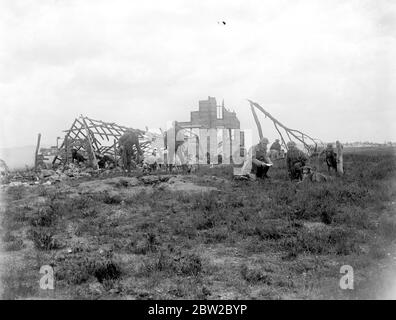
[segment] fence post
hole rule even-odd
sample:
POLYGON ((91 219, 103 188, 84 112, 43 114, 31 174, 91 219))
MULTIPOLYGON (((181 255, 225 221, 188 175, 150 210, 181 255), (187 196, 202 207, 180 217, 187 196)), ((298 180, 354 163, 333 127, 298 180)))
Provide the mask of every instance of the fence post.
POLYGON ((64 140, 65 154, 65 164, 68 164, 71 158, 71 151, 70 149, 68 136, 66 133, 64 140))
POLYGON ((115 167, 117 167, 118 163, 117 156, 117 152, 116 139, 114 139, 114 155, 115 167))
POLYGON ((341 175, 343 175, 344 172, 343 167, 343 146, 337 139, 336 143, 337 155, 337 173, 341 175))
POLYGON ((39 132, 38 137, 35 153, 35 170, 37 170, 38 162, 38 155, 40 144, 41 136, 41 132, 40 134, 39 132))

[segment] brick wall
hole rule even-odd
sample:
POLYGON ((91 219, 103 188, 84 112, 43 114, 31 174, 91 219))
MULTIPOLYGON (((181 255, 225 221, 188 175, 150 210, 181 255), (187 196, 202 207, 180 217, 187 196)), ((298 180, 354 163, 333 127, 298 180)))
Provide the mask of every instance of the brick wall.
MULTIPOLYGON (((238 129, 240 128, 240 123, 237 117, 235 112, 231 112, 223 108, 223 119, 217 119, 217 103, 215 97, 208 97, 208 100, 199 100, 199 111, 191 111, 191 120, 190 125, 205 128, 217 128, 221 127, 225 128, 238 129)), ((183 125, 189 124, 187 122, 183 122, 183 125)))

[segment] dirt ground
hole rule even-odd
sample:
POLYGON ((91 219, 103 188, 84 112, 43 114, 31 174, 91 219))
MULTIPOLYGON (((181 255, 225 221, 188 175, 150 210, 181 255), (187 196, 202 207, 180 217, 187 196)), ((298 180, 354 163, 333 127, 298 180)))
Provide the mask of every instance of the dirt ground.
POLYGON ((232 167, 202 168, 192 175, 178 175, 158 174, 146 176, 120 176, 66 181, 51 185, 3 187, 1 191, 1 243, 0 264, 1 276, 0 295, 4 299, 345 299, 396 298, 396 221, 395 154, 393 149, 352 153, 345 154, 346 175, 326 182, 299 185, 289 180, 283 162, 278 161, 269 173, 271 180, 241 181, 232 179, 232 167), (40 268, 44 264, 54 268, 54 290, 40 290, 40 268), (344 265, 352 266, 354 273, 354 290, 340 289, 340 268, 344 265))

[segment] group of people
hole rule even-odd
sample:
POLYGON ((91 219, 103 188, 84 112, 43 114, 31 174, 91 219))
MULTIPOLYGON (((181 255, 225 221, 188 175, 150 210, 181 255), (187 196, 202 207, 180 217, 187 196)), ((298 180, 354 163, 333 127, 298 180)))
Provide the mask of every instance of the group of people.
MULTIPOLYGON (((157 148, 153 148, 149 156, 143 157, 143 154, 136 131, 128 130, 119 138, 119 153, 120 153, 124 170, 128 172, 137 165, 142 165, 144 170, 151 172, 163 167, 172 172, 174 167, 180 167, 184 173, 188 173, 188 137, 184 136, 184 141, 178 141, 175 146, 175 158, 172 164, 167 164, 167 155, 166 150, 160 155, 157 148)), ((284 158, 284 154, 279 139, 276 139, 268 151, 269 140, 263 137, 259 142, 251 148, 248 155, 243 165, 241 174, 247 176, 254 176, 257 178, 269 178, 268 172, 273 165, 273 160, 284 158)), ((286 163, 289 176, 291 180, 302 180, 304 169, 307 165, 309 159, 305 153, 298 149, 295 142, 291 141, 287 143, 286 163)), ((332 168, 337 172, 337 156, 333 148, 332 144, 328 144, 326 149, 322 151, 319 155, 325 154, 325 159, 329 172, 332 168)), ((107 168, 116 165, 115 159, 108 155, 95 154, 99 168, 107 168)), ((76 149, 72 149, 72 160, 78 163, 87 161, 76 149)))
MULTIPOLYGON (((123 166, 127 171, 131 170, 133 162, 139 163, 139 158, 142 154, 137 134, 132 130, 128 130, 119 138, 119 147, 118 151, 121 156, 122 160, 123 166), (133 147, 135 147, 135 151, 133 147)), ((94 152, 96 163, 99 169, 112 168, 117 165, 115 158, 107 154, 103 154, 96 150, 94 152)), ((80 165, 81 163, 85 163, 88 159, 74 147, 71 151, 71 162, 80 165)))
POLYGON ((143 156, 143 152, 140 146, 137 133, 131 130, 127 130, 119 140, 122 163, 124 168, 128 173, 131 170, 132 166, 141 165, 144 171, 149 172, 155 171, 159 168, 161 169, 165 167, 168 171, 172 172, 175 167, 180 168, 186 173, 189 172, 189 168, 188 142, 188 138, 186 135, 183 141, 176 141, 175 146, 175 159, 170 163, 168 156, 167 150, 159 150, 158 148, 154 147, 149 155, 143 156))
MULTIPOLYGON (((280 159, 282 150, 278 139, 271 145, 269 153, 267 149, 269 142, 267 138, 262 138, 257 145, 253 146, 242 168, 242 174, 247 176, 252 175, 256 178, 268 178, 268 171, 273 165, 272 159, 280 159)), ((291 180, 303 180, 303 173, 309 161, 309 157, 304 152, 297 148, 296 143, 292 141, 287 143, 286 164, 289 176, 291 180)), ((325 155, 325 160, 328 167, 328 172, 332 169, 337 172, 337 155, 333 148, 333 146, 330 142, 325 149, 319 155, 325 155)))
MULTIPOLYGON (((101 169, 112 167, 114 167, 116 163, 114 158, 106 154, 102 154, 98 152, 95 152, 95 159, 96 157, 98 167, 101 169)), ((79 165, 80 163, 84 163, 88 160, 76 149, 74 147, 71 151, 72 158, 71 161, 72 163, 76 163, 79 165)))
MULTIPOLYGON (((121 159, 122 167, 126 172, 130 172, 134 168, 138 166, 142 166, 144 171, 155 171, 159 168, 166 167, 167 170, 171 171, 176 167, 181 168, 184 172, 188 172, 189 167, 188 164, 188 137, 184 137, 184 141, 178 141, 175 146, 175 158, 172 164, 167 164, 167 150, 159 150, 155 147, 152 149, 149 155, 144 156, 143 151, 139 142, 139 137, 137 132, 133 130, 126 130, 122 136, 118 139, 118 152, 121 159)), ((95 156, 99 169, 115 167, 116 166, 116 162, 114 158, 106 154, 103 155, 96 151, 95 156)), ((73 163, 85 163, 87 160, 82 153, 78 152, 78 150, 73 148, 71 154, 73 163)))

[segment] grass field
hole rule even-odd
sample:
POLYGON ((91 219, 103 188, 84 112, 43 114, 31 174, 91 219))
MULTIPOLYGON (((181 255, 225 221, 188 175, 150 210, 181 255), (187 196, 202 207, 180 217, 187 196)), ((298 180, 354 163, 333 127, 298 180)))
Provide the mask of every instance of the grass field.
POLYGON ((181 184, 165 182, 169 177, 154 182, 131 177, 77 181, 48 186, 10 187, 2 191, 2 274, 1 283, 3 299, 49 298, 86 299, 364 299, 396 297, 396 288, 390 277, 396 274, 396 157, 393 149, 379 149, 360 152, 346 152, 344 159, 346 174, 328 182, 312 184, 289 182, 283 162, 277 163, 269 173, 272 179, 261 181, 240 181, 232 180, 232 167, 202 168, 193 175, 178 178, 185 181, 181 184), (44 265, 52 265, 56 281, 54 290, 40 290, 40 267, 44 265), (340 290, 340 268, 345 264, 354 268, 354 290, 340 290))

